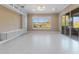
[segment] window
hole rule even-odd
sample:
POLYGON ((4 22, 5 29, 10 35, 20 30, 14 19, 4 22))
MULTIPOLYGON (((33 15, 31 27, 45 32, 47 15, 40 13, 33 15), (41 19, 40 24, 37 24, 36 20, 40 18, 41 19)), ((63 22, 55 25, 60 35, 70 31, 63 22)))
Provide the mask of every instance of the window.
POLYGON ((74 16, 73 19, 73 28, 79 28, 79 16, 74 16))
POLYGON ((38 16, 34 16, 33 18, 32 16, 32 29, 51 29, 51 17, 47 16, 49 17, 44 17, 40 16, 42 17, 38 16))

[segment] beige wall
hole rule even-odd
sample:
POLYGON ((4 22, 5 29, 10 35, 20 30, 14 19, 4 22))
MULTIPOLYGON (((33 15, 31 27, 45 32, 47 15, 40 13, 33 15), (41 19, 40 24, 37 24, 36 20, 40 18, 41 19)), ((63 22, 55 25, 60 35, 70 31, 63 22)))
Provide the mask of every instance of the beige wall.
POLYGON ((27 25, 28 31, 32 31, 33 30, 32 27, 32 16, 51 16, 52 17, 51 21, 52 19, 51 23, 51 27, 52 26, 50 30, 54 30, 58 31, 58 14, 28 14, 28 18, 27 22, 28 24, 27 25))
POLYGON ((14 12, 10 10, 9 10, 6 8, 0 5, 0 32, 4 32, 16 30, 21 28, 21 15, 14 12))

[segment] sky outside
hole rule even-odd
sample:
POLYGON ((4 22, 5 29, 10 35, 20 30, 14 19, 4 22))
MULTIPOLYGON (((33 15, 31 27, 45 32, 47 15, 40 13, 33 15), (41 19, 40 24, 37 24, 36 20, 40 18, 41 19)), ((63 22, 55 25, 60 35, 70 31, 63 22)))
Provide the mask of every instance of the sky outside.
POLYGON ((48 17, 33 17, 32 20, 32 22, 48 22, 49 18, 48 20, 48 17))

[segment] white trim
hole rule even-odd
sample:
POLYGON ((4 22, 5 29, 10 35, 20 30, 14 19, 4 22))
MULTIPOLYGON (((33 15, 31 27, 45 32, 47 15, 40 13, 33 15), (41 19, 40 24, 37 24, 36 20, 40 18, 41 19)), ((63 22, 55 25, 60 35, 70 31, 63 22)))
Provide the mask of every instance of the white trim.
POLYGON ((17 35, 16 35, 13 37, 3 41, 0 41, 0 44, 2 44, 6 42, 15 38, 25 33, 27 31, 25 31, 21 29, 17 30, 15 30, 7 32, 2 32, 5 33, 11 33, 21 31, 21 33, 17 35))
POLYGON ((11 38, 3 41, 0 41, 0 44, 2 44, 6 42, 15 38, 23 34, 22 32, 21 34, 11 38))
POLYGON ((0 32, 1 33, 10 33, 19 31, 23 31, 23 29, 16 29, 18 30, 13 30, 6 32, 0 32))

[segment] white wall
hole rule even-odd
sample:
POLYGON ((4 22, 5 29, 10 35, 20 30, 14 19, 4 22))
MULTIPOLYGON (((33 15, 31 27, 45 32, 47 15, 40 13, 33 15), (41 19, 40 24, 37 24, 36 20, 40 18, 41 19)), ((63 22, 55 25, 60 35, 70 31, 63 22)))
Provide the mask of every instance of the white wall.
POLYGON ((27 14, 23 14, 25 15, 22 15, 22 28, 27 31, 27 14))

